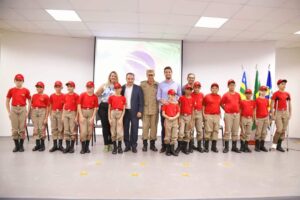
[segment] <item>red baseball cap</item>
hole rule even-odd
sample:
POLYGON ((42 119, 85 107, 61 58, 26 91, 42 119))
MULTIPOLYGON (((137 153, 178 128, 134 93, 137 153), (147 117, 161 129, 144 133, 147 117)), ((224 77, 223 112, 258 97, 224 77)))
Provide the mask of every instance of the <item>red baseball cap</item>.
POLYGON ((211 89, 213 87, 215 87, 219 88, 219 85, 216 83, 212 83, 211 85, 211 89))
POLYGON ((186 90, 192 90, 194 88, 191 86, 192 85, 186 84, 184 88, 186 90))
POLYGON ((168 95, 175 95, 176 94, 175 90, 171 89, 169 90, 168 91, 168 95))
POLYGON ((57 81, 54 83, 54 87, 62 87, 62 82, 61 81, 57 81))
POLYGON ((264 86, 260 86, 259 90, 262 91, 267 91, 268 89, 268 87, 264 86))
POLYGON ((287 83, 287 80, 285 79, 280 79, 277 81, 277 85, 278 85, 284 82, 285 83, 287 83))
POLYGON ((91 81, 89 81, 86 83, 86 87, 90 88, 94 88, 94 83, 91 81))
POLYGON ((201 83, 198 81, 194 82, 194 85, 192 86, 197 87, 201 87, 201 83))
POLYGON ((115 83, 114 85, 114 89, 118 89, 122 88, 121 84, 119 83, 115 83))
POLYGON ((72 81, 70 81, 66 83, 66 86, 74 87, 75 89, 75 83, 72 81))
POLYGON ((15 80, 20 81, 24 81, 24 76, 22 74, 19 74, 15 75, 14 81, 15 80))
POLYGON ((246 89, 245 92, 245 94, 252 94, 252 90, 250 89, 246 89))
POLYGON ((39 87, 44 88, 45 87, 43 82, 40 81, 36 83, 35 87, 39 87))
POLYGON ((232 79, 228 80, 227 86, 228 85, 232 83, 236 84, 234 83, 236 82, 232 79))

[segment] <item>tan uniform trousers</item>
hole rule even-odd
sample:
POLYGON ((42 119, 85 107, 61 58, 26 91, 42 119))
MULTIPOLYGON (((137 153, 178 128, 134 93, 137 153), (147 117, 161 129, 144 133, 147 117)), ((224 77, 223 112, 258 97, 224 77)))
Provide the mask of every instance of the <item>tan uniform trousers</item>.
POLYGON ((21 107, 16 106, 12 106, 11 109, 10 116, 12 131, 12 137, 14 140, 25 139, 25 134, 26 116, 26 108, 25 106, 21 107))
POLYGON ((32 109, 31 113, 31 117, 33 124, 34 128, 33 132, 33 136, 35 140, 44 139, 46 138, 46 130, 45 132, 46 124, 45 126, 44 122, 46 115, 46 109, 44 108, 40 108, 38 109, 32 109))
POLYGON ((265 140, 267 133, 267 129, 269 125, 269 117, 265 117, 267 118, 257 118, 256 121, 256 128, 255 139, 258 140, 265 140))
POLYGON ((288 125, 289 121, 289 112, 287 111, 277 111, 276 116, 275 122, 276 126, 276 131, 273 139, 273 143, 277 144, 277 143, 279 139, 284 140, 285 136, 285 133, 287 130, 288 125))
POLYGON ((123 120, 120 121, 121 116, 123 111, 121 110, 111 110, 111 125, 110 123, 111 138, 113 142, 116 141, 122 141, 123 139, 124 132, 123 125, 123 120))
POLYGON ((94 125, 94 122, 90 123, 90 121, 93 115, 94 109, 82 109, 83 120, 81 121, 80 122, 80 141, 83 142, 92 138, 93 129, 94 125))
POLYGON ((143 124, 143 128, 142 139, 145 140, 156 140, 157 138, 157 133, 158 117, 158 113, 156 114, 147 115, 149 114, 143 114, 143 119, 142 117, 143 124), (149 137, 149 133, 150 131, 150 135, 149 137))
POLYGON ((207 114, 206 116, 205 123, 205 140, 218 140, 218 134, 220 126, 220 115, 211 115, 207 114))
POLYGON ((182 141, 189 142, 191 137, 191 122, 192 116, 190 115, 180 115, 179 120, 179 132, 178 141, 182 141))
POLYGON ((225 127, 224 140, 226 141, 230 140, 230 135, 233 142, 238 140, 238 136, 240 123, 240 114, 238 113, 230 114, 232 113, 225 113, 224 117, 225 127))
POLYGON ((77 134, 76 131, 76 125, 75 121, 76 115, 76 111, 66 111, 65 109, 64 113, 64 117, 63 121, 64 125, 64 139, 67 140, 75 140, 77 134))
POLYGON ((197 135, 197 141, 201 141, 203 138, 203 118, 202 109, 201 111, 195 110, 194 112, 194 116, 193 129, 191 135, 191 139, 195 138, 194 137, 194 128, 196 129, 197 135))
POLYGON ((59 140, 63 139, 63 126, 62 115, 62 111, 53 111, 52 109, 51 114, 51 118, 50 116, 51 122, 51 129, 53 141, 54 140, 60 139, 59 140))
POLYGON ((165 144, 169 144, 174 145, 176 142, 178 138, 178 119, 171 120, 167 119, 166 118, 164 122, 165 130, 165 135, 164 142, 165 144))
POLYGON ((249 141, 252 130, 253 122, 253 118, 251 117, 243 117, 242 115, 240 124, 241 128, 241 132, 240 139, 243 141, 249 141))

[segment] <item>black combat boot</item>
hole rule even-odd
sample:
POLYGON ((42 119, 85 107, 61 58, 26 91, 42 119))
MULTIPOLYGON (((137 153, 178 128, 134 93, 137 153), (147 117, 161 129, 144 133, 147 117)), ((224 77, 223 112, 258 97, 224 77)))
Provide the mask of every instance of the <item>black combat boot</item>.
POLYGON ((162 147, 160 150, 160 153, 165 153, 166 149, 166 146, 163 142, 162 147))
POLYGON ((13 152, 18 152, 20 147, 19 146, 19 141, 16 139, 14 139, 15 149, 14 147, 13 152))
POLYGON ((82 141, 81 144, 81 149, 80 154, 85 154, 85 141, 82 141))
MULTIPOLYGON (((70 153, 74 153, 75 152, 74 148, 75 140, 71 140, 71 144, 68 152, 70 153)), ((86 151, 85 151, 86 153, 88 152, 86 151)))
POLYGON ((182 152, 187 155, 189 154, 188 147, 188 142, 183 141, 182 144, 183 142, 182 148, 182 152))
POLYGON ((263 140, 261 140, 260 143, 260 150, 264 152, 268 152, 268 151, 265 147, 264 145, 265 141, 263 140))
POLYGON ((201 153, 203 153, 203 149, 201 145, 202 141, 203 140, 199 140, 197 143, 197 148, 196 149, 201 153))
POLYGON ((166 144, 166 154, 167 156, 171 156, 170 144, 166 144))
POLYGON ((255 151, 260 152, 260 141, 259 140, 255 140, 255 151))
POLYGON ((232 141, 232 149, 231 150, 232 152, 241 153, 237 147, 237 141, 232 141))
POLYGON ((150 150, 154 151, 154 152, 158 151, 158 150, 155 145, 155 140, 150 140, 150 150))
POLYGON ((217 141, 216 140, 212 140, 212 144, 211 151, 212 151, 216 153, 218 153, 217 145, 217 141))
POLYGON ((118 154, 122 154, 123 153, 122 146, 122 141, 118 141, 118 154))
POLYGON ((63 152, 64 150, 63 144, 62 146, 63 140, 61 138, 59 141, 58 151, 59 150, 63 152))
POLYGON ((192 141, 191 140, 188 144, 188 151, 189 153, 193 153, 194 142, 192 141))
POLYGON ((209 152, 209 140, 205 140, 204 147, 204 152, 207 153, 209 152))
POLYGON ((175 150, 177 154, 181 153, 179 152, 182 151, 182 147, 183 143, 182 145, 183 142, 182 141, 178 141, 178 144, 176 150, 175 150))
POLYGON ((63 152, 64 153, 68 153, 70 150, 70 140, 66 140, 66 147, 63 152))
POLYGON ((252 152, 249 147, 248 145, 248 141, 245 141, 245 151, 243 152, 250 153, 252 152))
POLYGON ((38 151, 40 149, 41 145, 40 144, 40 140, 36 140, 36 146, 31 150, 34 151, 38 151))
POLYGON ((285 151, 282 147, 282 140, 280 139, 279 138, 276 149, 277 150, 281 152, 285 152, 285 151))
POLYGON ((229 149, 229 141, 225 141, 225 148, 223 149, 223 153, 228 153, 229 149))
POLYGON ((170 146, 170 151, 172 155, 177 156, 178 156, 178 155, 175 150, 174 144, 173 144, 171 145, 170 146))
POLYGON ((53 140, 53 146, 49 151, 49 152, 53 152, 57 150, 58 150, 57 145, 57 140, 53 140))
POLYGON ((245 142, 242 140, 240 140, 240 150, 241 152, 245 152, 245 142))
POLYGON ((91 140, 86 140, 85 147, 85 153, 90 153, 89 145, 90 141, 91 140))
POLYGON ((45 146, 44 139, 41 139, 41 145, 39 150, 40 152, 45 150, 45 146))
POLYGON ((147 152, 148 143, 147 140, 143 140, 143 146, 142 150, 143 152, 147 152))
POLYGON ((112 154, 117 154, 117 145, 116 141, 113 141, 113 147, 112 154))
POLYGON ((19 146, 19 152, 24 152, 24 149, 23 145, 24 143, 24 139, 20 139, 19 146))

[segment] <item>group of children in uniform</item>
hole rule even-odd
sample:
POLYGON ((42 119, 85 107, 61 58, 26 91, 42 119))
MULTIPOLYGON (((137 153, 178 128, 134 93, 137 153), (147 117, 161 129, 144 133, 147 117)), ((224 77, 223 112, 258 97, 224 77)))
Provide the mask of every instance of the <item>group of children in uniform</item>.
MULTIPOLYGON (((275 121, 277 127, 272 147, 284 153, 282 144, 291 114, 291 107, 290 94, 285 92, 286 80, 277 80, 279 90, 273 94, 271 105, 265 97, 268 89, 265 85, 259 88, 259 97, 255 100, 251 100, 252 92, 249 88, 245 92, 246 100, 241 100, 240 94, 235 91, 235 81, 231 79, 228 83, 229 91, 221 97, 218 93, 220 86, 216 83, 211 84, 211 93, 204 96, 201 90, 201 83, 197 81, 192 85, 184 85, 184 95, 179 97, 177 102, 176 93, 172 88, 168 92, 168 102, 162 106, 162 114, 165 119, 165 136, 164 141, 167 147, 166 154, 177 156, 181 151, 185 154, 192 153, 194 149, 200 152, 209 152, 209 144, 211 140, 211 151, 218 153, 217 143, 221 117, 221 107, 225 112, 224 116, 225 128, 224 140, 226 144, 223 153, 229 152, 229 141, 231 135, 232 143, 231 151, 238 153, 243 152, 251 152, 248 145, 253 124, 256 124, 255 143, 255 151, 268 151, 264 146, 268 128, 270 124, 269 117, 275 121), (195 128, 197 133, 197 148, 193 143, 193 132, 195 128), (237 149, 239 127, 241 127, 240 141, 241 147, 237 149), (203 133, 204 124, 204 140, 202 149, 203 133)), ((24 79, 23 75, 17 74, 14 79, 15 87, 10 89, 7 94, 6 107, 11 121, 12 135, 15 145, 13 152, 24 152, 24 144, 26 122, 29 110, 34 127, 33 134, 36 144, 32 151, 45 151, 45 130, 49 115, 51 120, 51 128, 53 140, 53 147, 48 151, 53 152, 57 150, 67 153, 74 153, 74 146, 77 135, 77 125, 80 129, 81 154, 90 153, 89 146, 92 135, 96 113, 98 108, 98 98, 94 93, 94 83, 90 81, 86 83, 86 91, 79 96, 74 92, 75 84, 72 80, 66 83, 68 93, 62 94, 63 83, 57 80, 54 85, 55 92, 50 97, 44 93, 44 82, 37 82, 35 86, 37 93, 31 97, 29 90, 23 87, 24 79), (67 147, 63 148, 63 138, 67 147), (25 108, 28 103, 28 109, 25 108)), ((112 154, 122 153, 123 127, 123 119, 125 111, 126 99, 121 93, 122 88, 120 83, 114 84, 115 94, 109 97, 109 119, 113 144, 112 154)))

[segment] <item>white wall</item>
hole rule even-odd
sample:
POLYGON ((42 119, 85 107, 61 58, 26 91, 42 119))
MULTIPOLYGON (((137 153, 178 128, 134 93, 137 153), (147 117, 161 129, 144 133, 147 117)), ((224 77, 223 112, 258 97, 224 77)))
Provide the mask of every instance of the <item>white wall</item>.
POLYGON ((53 85, 54 81, 59 80, 66 82, 69 80, 73 80, 77 85, 77 91, 80 92, 84 90, 86 81, 93 79, 93 57, 94 49, 93 39, 88 39, 72 38, 51 36, 9 32, 4 32, 0 34, 1 46, 1 56, 0 71, 1 77, 0 81, 1 89, 0 97, 2 108, 0 111, 1 127, 0 136, 4 136, 11 135, 10 130, 10 122, 5 107, 5 102, 7 90, 15 85, 13 82, 15 74, 20 73, 24 74, 25 78, 25 87, 29 88, 32 94, 36 91, 34 86, 37 81, 44 81, 46 86, 45 93, 49 94, 53 92, 53 85))
POLYGON ((296 124, 299 122, 300 114, 300 108, 299 104, 300 94, 300 86, 299 82, 300 68, 300 48, 290 48, 288 49, 277 49, 276 52, 276 78, 277 76, 279 80, 280 79, 284 78, 288 80, 287 87, 287 91, 290 92, 291 96, 292 108, 293 109, 292 113, 292 117, 290 123, 290 133, 289 131, 290 137, 300 138, 300 133, 299 124, 296 124))

